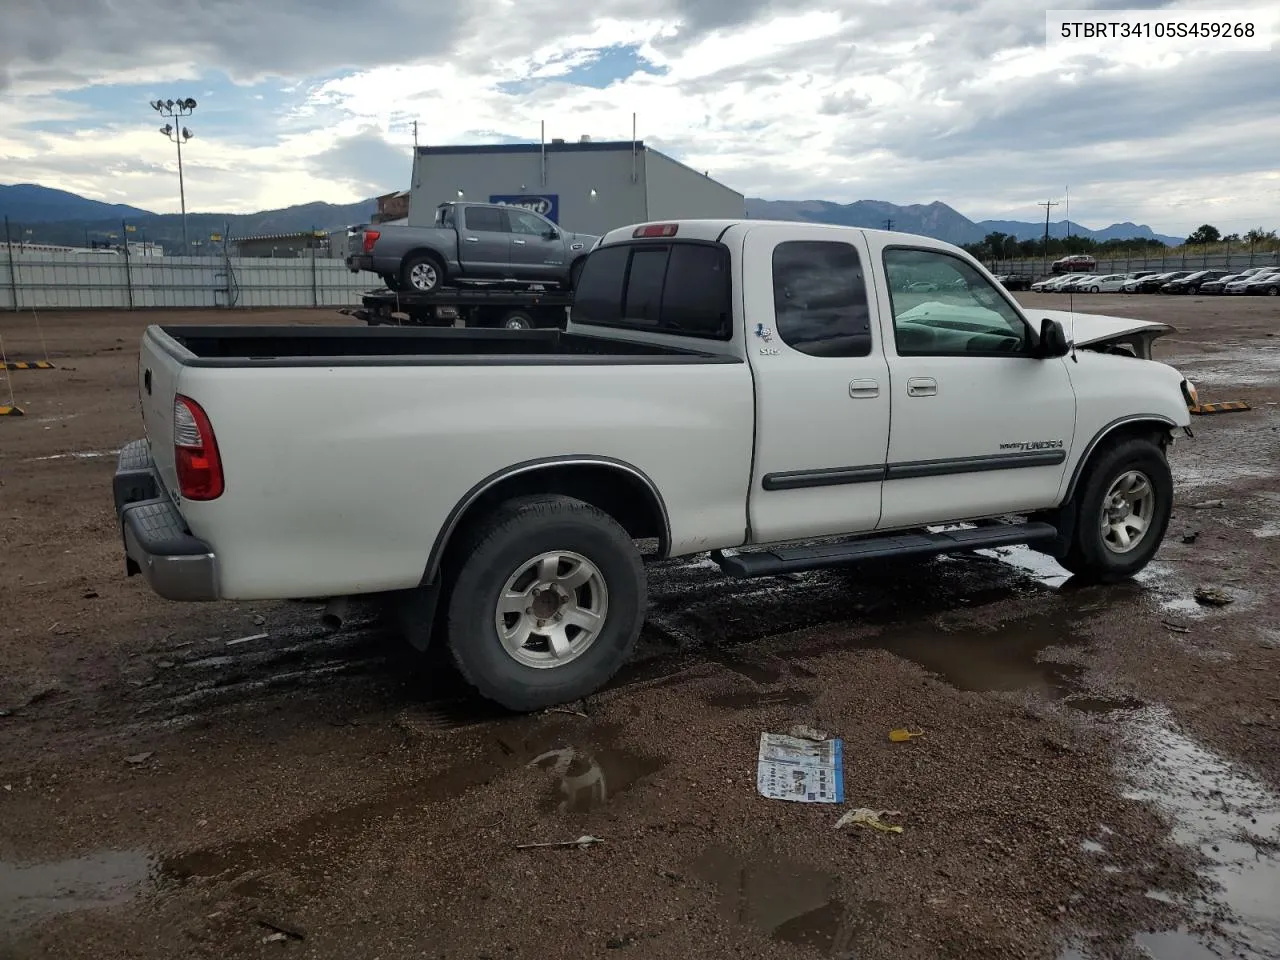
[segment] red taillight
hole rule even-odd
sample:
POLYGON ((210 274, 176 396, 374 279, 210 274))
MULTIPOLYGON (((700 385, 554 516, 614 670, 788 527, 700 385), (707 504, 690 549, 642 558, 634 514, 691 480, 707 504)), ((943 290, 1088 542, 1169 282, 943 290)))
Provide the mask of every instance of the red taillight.
POLYGON ((678 228, 678 224, 670 223, 672 224, 654 224, 637 227, 633 233, 633 238, 652 238, 671 237, 676 235, 678 228))
POLYGON ((363 234, 363 253, 367 255, 372 253, 374 245, 380 236, 380 232, 376 231, 366 230, 363 234))
POLYGON ((224 476, 214 433, 208 417, 198 403, 182 395, 176 395, 174 407, 174 441, 176 468, 180 495, 185 499, 205 501, 217 499, 224 491, 224 476))

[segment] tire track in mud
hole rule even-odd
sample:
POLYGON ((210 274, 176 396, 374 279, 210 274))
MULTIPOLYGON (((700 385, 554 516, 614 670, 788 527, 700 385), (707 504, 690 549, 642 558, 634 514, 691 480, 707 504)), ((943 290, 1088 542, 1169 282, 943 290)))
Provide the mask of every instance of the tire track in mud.
MULTIPOLYGON (((216 637, 156 644, 136 655, 120 673, 117 684, 92 691, 104 712, 120 716, 105 732, 112 739, 215 723, 226 718, 294 707, 327 716, 333 723, 410 708, 443 728, 467 725, 495 715, 493 708, 475 697, 456 675, 441 645, 422 655, 411 651, 375 605, 365 604, 336 632, 319 624, 319 610, 284 608, 257 629, 268 636, 239 642, 216 637)), ((765 684, 776 670, 754 658, 737 655, 733 648, 774 636, 838 625, 861 626, 918 621, 957 610, 973 610, 1015 597, 1057 593, 1033 574, 993 556, 971 556, 747 580, 728 579, 705 557, 651 564, 649 617, 632 660, 607 689, 666 679, 699 664, 714 663, 765 684)), ((842 643, 843 630, 830 637, 807 637, 803 644, 842 643)))

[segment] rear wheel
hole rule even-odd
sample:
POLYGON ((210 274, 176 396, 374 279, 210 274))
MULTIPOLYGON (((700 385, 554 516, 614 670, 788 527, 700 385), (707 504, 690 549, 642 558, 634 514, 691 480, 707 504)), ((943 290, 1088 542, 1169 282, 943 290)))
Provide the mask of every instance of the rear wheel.
POLYGON ((1275 296, 1280 295, 1280 285, 1273 284, 1267 287, 1266 291, 1267 295, 1271 296, 1275 296))
POLYGON ((429 254, 419 254, 406 259, 402 265, 401 282, 403 288, 419 293, 433 293, 442 285, 444 278, 444 268, 437 258, 429 254))
POLYGON ((1171 473, 1163 449, 1150 439, 1136 437, 1118 441, 1098 454, 1089 468, 1076 495, 1078 509, 1077 520, 1069 549, 1060 561, 1067 570, 1085 579, 1100 582, 1115 582, 1133 576, 1149 563, 1163 540, 1172 510, 1173 488, 1171 473))
POLYGON ((647 590, 640 553, 625 530, 611 517, 590 504, 563 496, 528 496, 510 500, 474 529, 458 550, 463 561, 453 585, 448 610, 449 647, 461 674, 484 696, 512 710, 530 711, 582 698, 602 687, 627 660, 643 624, 647 590))

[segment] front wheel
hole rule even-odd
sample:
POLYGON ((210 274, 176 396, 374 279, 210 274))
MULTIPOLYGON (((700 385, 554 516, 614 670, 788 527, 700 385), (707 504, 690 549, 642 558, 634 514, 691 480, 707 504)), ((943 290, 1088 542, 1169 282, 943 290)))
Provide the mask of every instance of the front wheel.
POLYGON ((523 330, 530 330, 534 328, 534 321, 532 316, 528 312, 521 310, 511 310, 503 316, 498 325, 504 329, 523 330))
POLYGON ((647 601, 646 580, 639 551, 625 530, 611 517, 590 504, 564 496, 524 496, 507 502, 473 530, 457 555, 464 558, 452 588, 448 611, 449 648, 461 673, 483 696, 515 711, 530 711, 579 699, 601 688, 626 661, 640 633, 647 601))
POLYGON ((1270 296, 1276 296, 1280 295, 1280 285, 1272 285, 1266 288, 1266 294, 1270 296))
POLYGON ((1096 294, 1100 292, 1100 287, 1097 285, 1093 285, 1089 288, 1091 293, 1096 294))
POLYGON ((1077 495, 1078 515, 1070 547, 1060 561, 1067 570, 1087 580, 1106 583, 1127 579, 1137 573, 1149 563, 1163 540, 1172 511, 1173 483, 1167 460, 1161 447, 1150 439, 1131 438, 1117 442, 1099 454, 1089 468, 1077 495))

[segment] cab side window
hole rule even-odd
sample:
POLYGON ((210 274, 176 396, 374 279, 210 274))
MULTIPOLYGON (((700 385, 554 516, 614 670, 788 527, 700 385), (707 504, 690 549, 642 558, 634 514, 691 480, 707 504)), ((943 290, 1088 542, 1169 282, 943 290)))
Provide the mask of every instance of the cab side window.
POLYGON ((512 233, 539 236, 545 234, 550 228, 550 224, 530 213, 513 209, 508 211, 508 215, 512 233))
POLYGON ((865 357, 871 353, 870 311, 863 268, 857 249, 848 243, 831 241, 785 241, 775 246, 772 265, 776 329, 783 342, 797 351, 816 357, 865 357))
POLYGON ((967 261, 941 250, 891 248, 883 253, 892 307, 897 354, 901 356, 981 356, 1026 355, 1032 342, 1028 325, 1006 298, 967 261))
POLYGON ((465 209, 465 219, 467 229, 478 232, 508 232, 508 227, 506 211, 499 209, 480 207, 474 207, 465 209))

